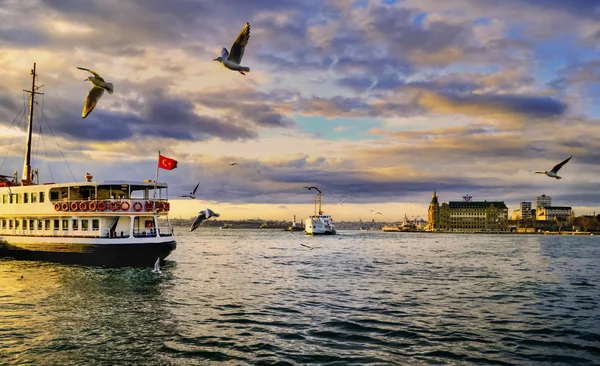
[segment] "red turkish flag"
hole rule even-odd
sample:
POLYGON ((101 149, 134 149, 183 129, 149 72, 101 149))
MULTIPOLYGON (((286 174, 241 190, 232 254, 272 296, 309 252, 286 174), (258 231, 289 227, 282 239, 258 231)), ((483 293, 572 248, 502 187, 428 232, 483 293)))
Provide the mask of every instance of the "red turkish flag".
POLYGON ((173 170, 173 169, 177 168, 177 162, 176 160, 165 157, 159 154, 159 168, 161 168, 167 170, 173 170))

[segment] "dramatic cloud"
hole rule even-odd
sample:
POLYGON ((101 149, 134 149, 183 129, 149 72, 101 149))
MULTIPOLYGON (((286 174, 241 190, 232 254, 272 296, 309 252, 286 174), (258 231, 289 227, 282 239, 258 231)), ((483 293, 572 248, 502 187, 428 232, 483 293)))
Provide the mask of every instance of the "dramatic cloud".
POLYGON ((474 0, 447 0, 359 1, 345 0, 255 1, 153 0, 115 1, 93 0, 0 0, 0 116, 2 175, 21 168, 29 100, 22 90, 31 88, 29 69, 37 61, 41 95, 37 99, 34 131, 43 133, 42 139, 34 136, 36 166, 45 180, 66 181, 81 178, 93 162, 95 179, 152 179, 158 150, 180 161, 179 168, 159 177, 169 183, 171 194, 189 193, 191 182, 202 181, 201 199, 217 202, 268 204, 283 216, 292 214, 293 205, 313 202, 313 193, 301 189, 307 183, 323 188, 327 202, 352 194, 354 204, 395 202, 421 205, 423 215, 434 188, 443 200, 458 199, 467 192, 480 199, 505 199, 511 205, 543 193, 552 195, 562 204, 583 207, 591 212, 600 204, 596 191, 600 167, 600 57, 600 13, 598 1, 474 0), (223 47, 229 48, 245 22, 251 23, 251 37, 242 62, 253 70, 244 77, 212 61, 223 47), (75 66, 91 67, 115 85, 115 94, 105 94, 88 118, 81 119, 81 109, 92 84, 82 80, 89 75, 75 66), (545 169, 572 154, 561 182, 530 174, 529 170, 545 169))

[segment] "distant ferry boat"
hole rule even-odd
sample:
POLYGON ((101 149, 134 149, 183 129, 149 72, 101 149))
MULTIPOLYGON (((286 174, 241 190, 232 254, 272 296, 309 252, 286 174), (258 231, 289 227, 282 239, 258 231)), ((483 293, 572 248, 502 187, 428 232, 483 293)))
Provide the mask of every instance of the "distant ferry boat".
MULTIPOLYGON (((335 235, 336 233, 334 222, 330 215, 324 215, 321 207, 322 199, 322 193, 319 189, 315 187, 319 193, 318 194, 318 206, 319 204, 318 214, 313 215, 304 220, 304 225, 306 234, 311 235, 335 235)), ((315 209, 316 207, 316 200, 315 202, 315 209)))
POLYGON ((20 259, 44 260, 99 265, 152 265, 158 258, 165 259, 176 247, 173 230, 168 218, 170 207, 166 194, 167 184, 147 180, 142 182, 124 181, 92 182, 92 175, 86 174, 84 182, 38 184, 37 169, 33 175, 30 164, 34 99, 36 92, 34 63, 29 117, 24 170, 21 182, 17 181, 17 174, 9 181, 7 176, 0 176, 0 255, 20 259), (166 217, 166 226, 159 227, 159 217, 166 217))

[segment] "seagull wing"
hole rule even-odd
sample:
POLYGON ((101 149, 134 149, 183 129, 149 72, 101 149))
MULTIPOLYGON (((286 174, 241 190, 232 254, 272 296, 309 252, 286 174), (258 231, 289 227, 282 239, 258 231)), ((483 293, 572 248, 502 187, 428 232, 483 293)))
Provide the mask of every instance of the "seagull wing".
POLYGON ((104 80, 99 74, 92 70, 86 68, 78 67, 77 67, 78 69, 87 71, 91 73, 98 79, 102 81, 104 81, 104 80))
POLYGON ((206 217, 203 212, 202 210, 201 212, 195 219, 191 226, 190 231, 190 232, 193 231, 198 227, 199 227, 202 222, 206 219, 206 217))
POLYGON ((250 27, 249 23, 246 23, 237 38, 234 42, 231 47, 231 52, 229 55, 228 60, 234 62, 238 64, 240 63, 244 54, 245 48, 248 42, 250 34, 250 27))
POLYGON ((557 164, 552 168, 551 172, 556 173, 561 169, 563 165, 564 165, 572 158, 572 154, 570 157, 561 162, 557 164))
POLYGON ((82 113, 82 118, 86 118, 92 111, 95 107, 98 101, 103 94, 104 93, 104 89, 96 86, 94 86, 90 91, 84 104, 83 110, 82 113))
POLYGON ((191 194, 191 195, 195 195, 196 192, 199 186, 199 182, 195 187, 191 194))

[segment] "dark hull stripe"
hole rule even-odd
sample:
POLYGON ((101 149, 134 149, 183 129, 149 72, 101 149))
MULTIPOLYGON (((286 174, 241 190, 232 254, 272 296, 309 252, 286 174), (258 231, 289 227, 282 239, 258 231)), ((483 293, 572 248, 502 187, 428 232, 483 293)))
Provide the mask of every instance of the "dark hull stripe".
POLYGON ((131 266, 153 266, 157 258, 161 258, 161 263, 176 247, 176 242, 172 241, 167 243, 145 244, 105 244, 99 245, 83 244, 47 243, 41 244, 14 244, 0 243, 0 257, 5 257, 22 260, 36 260, 62 263, 112 267, 131 266))

